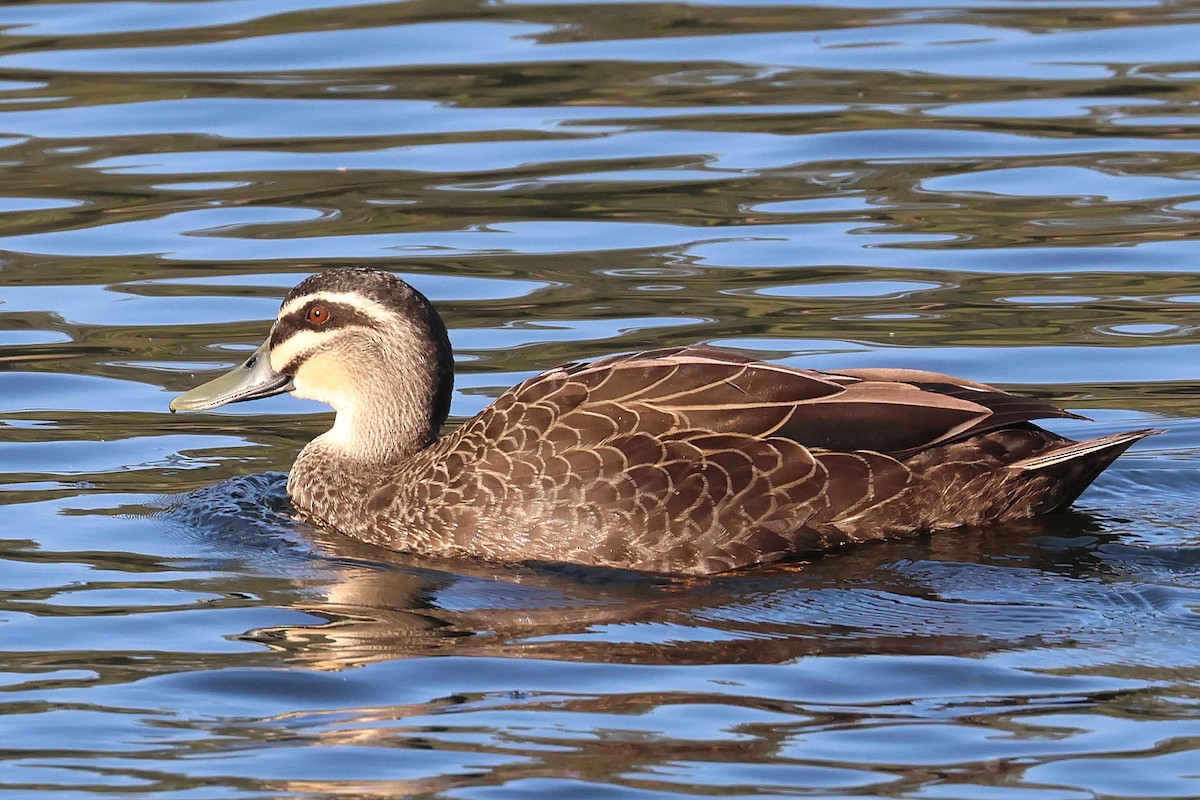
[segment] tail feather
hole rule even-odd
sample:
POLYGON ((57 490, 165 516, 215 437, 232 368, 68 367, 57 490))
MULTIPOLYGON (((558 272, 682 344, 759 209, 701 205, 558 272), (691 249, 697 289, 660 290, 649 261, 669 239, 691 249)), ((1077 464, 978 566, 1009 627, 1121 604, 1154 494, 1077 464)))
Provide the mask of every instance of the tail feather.
POLYGON ((1132 444, 1147 436, 1164 432, 1158 429, 1143 429, 1098 438, 1081 442, 1069 442, 1058 448, 1010 464, 1009 469, 1028 476, 1032 482, 1044 482, 1055 487, 1054 491, 1038 495, 1029 510, 1036 515, 1065 509, 1119 456, 1132 444))
POLYGON ((1072 442, 1062 447, 1012 463, 1007 468, 1015 470, 1037 470, 1091 456, 1106 466, 1134 443, 1148 436, 1165 432, 1165 429, 1142 429, 1079 442, 1072 442))

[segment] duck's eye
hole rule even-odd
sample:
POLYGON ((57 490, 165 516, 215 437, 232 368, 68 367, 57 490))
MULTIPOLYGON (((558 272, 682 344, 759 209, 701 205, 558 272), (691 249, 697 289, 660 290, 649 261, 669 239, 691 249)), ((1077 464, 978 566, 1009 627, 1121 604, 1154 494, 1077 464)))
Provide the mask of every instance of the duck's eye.
POLYGON ((316 304, 309 308, 307 315, 307 320, 314 325, 324 325, 329 319, 330 315, 328 310, 324 305, 316 304))

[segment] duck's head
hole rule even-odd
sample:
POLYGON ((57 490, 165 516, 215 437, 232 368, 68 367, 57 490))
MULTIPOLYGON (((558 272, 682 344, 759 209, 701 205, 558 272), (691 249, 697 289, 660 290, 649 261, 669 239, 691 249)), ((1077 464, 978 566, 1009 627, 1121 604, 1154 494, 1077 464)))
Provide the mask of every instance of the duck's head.
POLYGON ((327 443, 361 455, 394 455, 396 450, 414 450, 433 441, 448 412, 453 380, 452 352, 444 323, 424 295, 390 273, 370 268, 339 268, 313 275, 296 286, 285 298, 266 341, 242 364, 221 376, 171 400, 171 410, 199 411, 285 392, 331 405, 338 412, 335 426, 321 438, 327 443))

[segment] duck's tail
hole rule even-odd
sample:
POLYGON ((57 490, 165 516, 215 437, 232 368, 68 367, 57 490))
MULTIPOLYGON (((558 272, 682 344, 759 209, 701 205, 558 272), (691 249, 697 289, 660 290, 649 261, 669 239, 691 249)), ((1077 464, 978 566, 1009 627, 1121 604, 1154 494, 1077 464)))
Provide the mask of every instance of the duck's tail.
POLYGON ((1051 478, 1061 487, 1061 491, 1055 493, 1049 507, 1039 509, 1037 513, 1045 513, 1067 507, 1119 456, 1134 443, 1148 436, 1165 432, 1165 429, 1141 429, 1078 442, 1067 441, 1060 447, 1007 465, 1010 470, 1041 474, 1051 478))
POLYGON ((1069 442, 1065 446, 1018 461, 1008 465, 1010 469, 1021 470, 1038 470, 1077 459, 1086 459, 1098 465, 1097 473, 1101 471, 1134 443, 1150 435, 1164 433, 1166 429, 1142 429, 1079 442, 1069 442))

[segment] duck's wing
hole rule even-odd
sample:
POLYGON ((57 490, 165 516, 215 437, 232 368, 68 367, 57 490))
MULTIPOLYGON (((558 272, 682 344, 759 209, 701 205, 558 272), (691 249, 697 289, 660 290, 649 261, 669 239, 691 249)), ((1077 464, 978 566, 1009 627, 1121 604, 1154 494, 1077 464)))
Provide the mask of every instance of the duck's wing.
POLYGON ((939 373, 908 369, 853 369, 823 374, 826 379, 843 385, 846 392, 824 403, 797 406, 785 434, 805 444, 836 450, 873 450, 904 458, 927 449, 984 433, 1038 420, 1056 418, 1087 419, 1038 399, 1013 395, 985 384, 939 373))
POLYGON ((790 439, 806 447, 838 451, 874 451, 902 458, 927 448, 1036 419, 1078 417, 1039 400, 1015 396, 983 384, 927 371, 879 369, 851 370, 829 373, 771 364, 716 348, 691 346, 608 358, 588 364, 574 364, 536 376, 503 396, 497 404, 509 421, 529 410, 527 423, 543 430, 572 425, 584 440, 599 442, 617 434, 642 431, 663 436, 686 430, 790 439))

